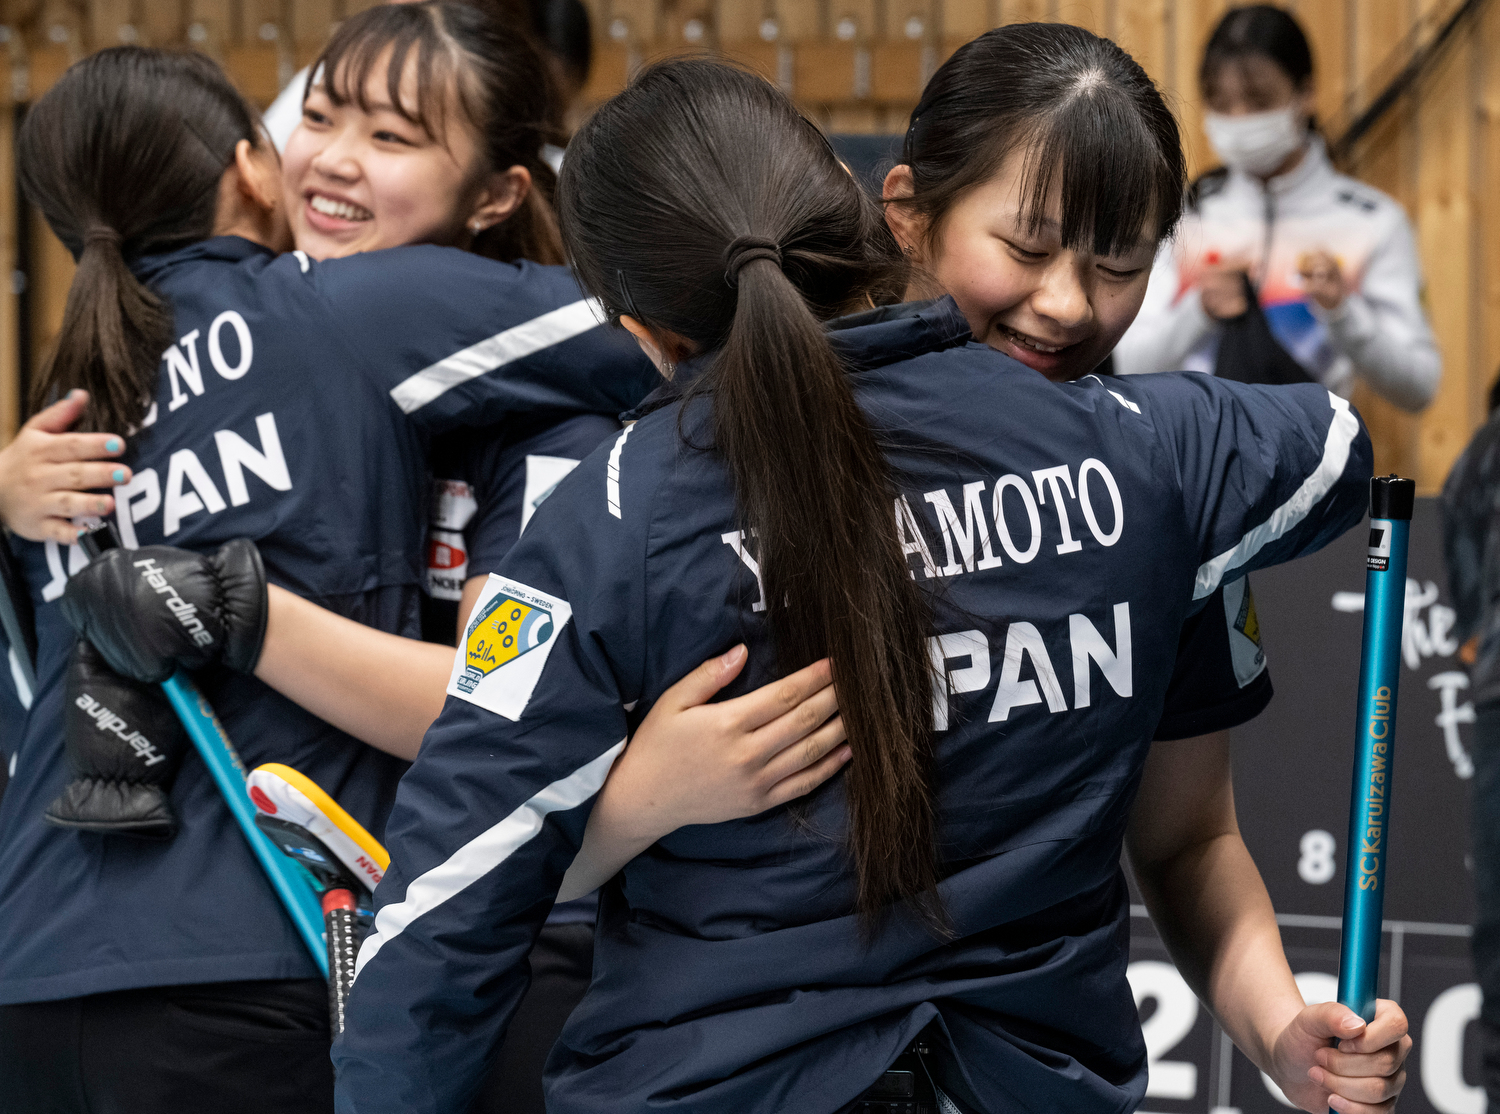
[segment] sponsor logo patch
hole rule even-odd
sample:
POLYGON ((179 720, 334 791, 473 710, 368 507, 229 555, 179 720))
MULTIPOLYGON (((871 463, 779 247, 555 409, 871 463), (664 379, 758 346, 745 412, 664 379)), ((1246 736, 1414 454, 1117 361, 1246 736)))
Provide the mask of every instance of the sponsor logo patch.
POLYGON ((572 614, 566 601, 492 574, 477 602, 455 661, 447 692, 510 719, 519 719, 540 677, 550 651, 572 614))

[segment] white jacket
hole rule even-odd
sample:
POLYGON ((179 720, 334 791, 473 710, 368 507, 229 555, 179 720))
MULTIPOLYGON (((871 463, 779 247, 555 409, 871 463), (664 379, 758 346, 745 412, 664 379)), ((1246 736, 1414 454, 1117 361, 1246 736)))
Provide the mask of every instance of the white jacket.
POLYGON ((1114 351, 1115 369, 1120 375, 1184 369, 1213 373, 1222 327, 1202 309, 1197 279, 1203 268, 1223 260, 1249 259, 1270 328, 1282 345, 1315 379, 1346 398, 1358 377, 1392 403, 1408 411, 1422 410, 1437 392, 1442 362, 1421 304, 1421 272, 1411 228, 1401 207, 1384 193, 1334 170, 1321 138, 1313 137, 1303 160, 1290 172, 1265 182, 1239 171, 1220 172, 1205 179, 1176 236, 1159 251, 1140 314, 1114 351), (1352 292, 1331 313, 1303 294, 1298 262, 1305 253, 1321 249, 1335 255, 1352 292))

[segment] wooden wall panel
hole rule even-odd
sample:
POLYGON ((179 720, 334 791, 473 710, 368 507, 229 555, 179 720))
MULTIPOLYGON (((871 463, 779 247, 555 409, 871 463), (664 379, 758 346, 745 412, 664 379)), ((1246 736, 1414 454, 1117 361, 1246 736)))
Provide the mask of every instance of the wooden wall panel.
POLYGON ((130 43, 140 41, 140 32, 136 24, 133 0, 89 0, 87 8, 87 29, 90 46, 95 49, 119 43, 130 43))
POLYGON ((186 31, 185 6, 182 0, 137 0, 136 21, 141 30, 143 44, 159 46, 173 45, 181 42, 186 31))
POLYGON ((1052 0, 999 0, 998 23, 1004 23, 1048 20, 1051 16, 1053 8, 1052 0))
POLYGON ((771 0, 767 7, 771 17, 775 19, 779 29, 779 40, 791 43, 816 42, 825 34, 825 20, 824 5, 814 0, 771 0))
POLYGON ((16 431, 22 407, 20 396, 20 344, 21 328, 17 295, 10 278, 14 271, 17 258, 17 202, 14 160, 14 106, 12 98, 12 71, 7 51, 0 46, 0 444, 7 443, 16 431))
POLYGON ((32 267, 28 285, 29 319, 25 324, 31 331, 32 374, 38 372, 51 352, 62 323, 68 290, 76 268, 70 254, 51 233, 40 213, 32 209, 30 223, 32 267))
POLYGON ((1000 23, 994 0, 942 0, 940 7, 943 37, 946 41, 955 45, 961 45, 1000 23))
POLYGON ((1484 188, 1478 191, 1480 206, 1478 217, 1480 294, 1476 308, 1480 331, 1477 347, 1477 365, 1471 369, 1471 380, 1479 398, 1484 399, 1500 371, 1500 207, 1494 196, 1495 185, 1500 183, 1500 6, 1492 2, 1484 13, 1477 37, 1476 51, 1481 68, 1479 110, 1475 121, 1479 132, 1477 148, 1477 177, 1484 188))
POLYGON ((1083 27, 1101 36, 1108 37, 1112 36, 1112 5, 1111 0, 1057 0, 1049 14, 1050 19, 1083 27))
POLYGON ((1350 66, 1350 35, 1349 18, 1354 14, 1347 0, 1315 0, 1300 5, 1295 12, 1312 42, 1314 66, 1318 84, 1318 116, 1327 122, 1338 116, 1347 95, 1350 66))
POLYGON ((1423 416, 1420 455, 1422 477, 1443 476, 1466 442, 1471 423, 1467 377, 1469 369, 1469 323, 1472 310, 1473 221, 1470 187, 1472 130, 1467 96, 1473 55, 1473 43, 1463 40, 1441 64, 1419 104, 1417 116, 1417 205, 1413 214, 1428 289, 1428 310, 1439 338, 1445 373, 1437 398, 1423 416))
POLYGON ((1165 87, 1171 85, 1172 37, 1171 0, 1135 0, 1135 2, 1117 4, 1112 37, 1135 58, 1158 85, 1165 87))
POLYGON ((760 0, 719 0, 716 18, 720 42, 724 44, 744 42, 761 42, 761 25, 767 14, 766 5, 760 0))
POLYGON ((1173 64, 1167 87, 1173 95, 1172 107, 1179 115, 1190 176, 1195 176, 1212 167, 1216 163, 1202 130, 1202 112, 1198 84, 1198 70, 1204 46, 1227 5, 1216 0, 1178 0, 1173 11, 1173 64))

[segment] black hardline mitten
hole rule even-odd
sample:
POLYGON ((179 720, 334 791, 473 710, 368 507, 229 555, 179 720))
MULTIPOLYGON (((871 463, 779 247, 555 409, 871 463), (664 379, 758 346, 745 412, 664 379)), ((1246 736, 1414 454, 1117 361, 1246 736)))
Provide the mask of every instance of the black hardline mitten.
POLYGON ((253 673, 264 641, 268 611, 267 577, 257 548, 249 539, 235 539, 209 555, 163 545, 105 552, 71 577, 62 600, 62 611, 77 632, 94 645, 113 669, 137 681, 163 682, 179 668, 195 670, 218 661, 240 673, 253 673))
POLYGON ((48 822, 63 827, 163 839, 174 836, 178 823, 168 795, 189 744, 181 724, 160 686, 132 681, 114 672, 90 642, 80 639, 75 645, 67 679, 64 733, 65 753, 73 778, 44 814, 48 822))

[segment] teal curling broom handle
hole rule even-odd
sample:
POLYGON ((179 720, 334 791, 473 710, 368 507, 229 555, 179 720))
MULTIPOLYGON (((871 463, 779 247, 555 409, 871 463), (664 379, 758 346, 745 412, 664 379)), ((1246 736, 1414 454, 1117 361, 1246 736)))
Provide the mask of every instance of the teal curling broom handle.
POLYGON ((247 791, 247 772, 222 725, 203 696, 181 669, 161 685, 265 874, 324 977, 329 976, 321 903, 297 863, 287 858, 255 824, 256 809, 247 791))
MULTIPOLYGON (((328 976, 328 958, 323 932, 324 917, 319 898, 304 870, 280 851, 254 822, 257 810, 250 797, 246 783, 247 773, 232 742, 209 704, 181 669, 161 685, 252 851, 324 978, 328 976)), ((91 558, 118 545, 109 524, 90 519, 99 524, 80 536, 79 543, 91 558)))
POLYGON ((1346 861, 1346 880, 1338 1000, 1369 1022, 1374 1018, 1381 944, 1385 870, 1389 844, 1391 794, 1409 532, 1415 497, 1415 481, 1390 476, 1372 478, 1370 535, 1368 547, 1362 654, 1358 691, 1357 728, 1346 861))

